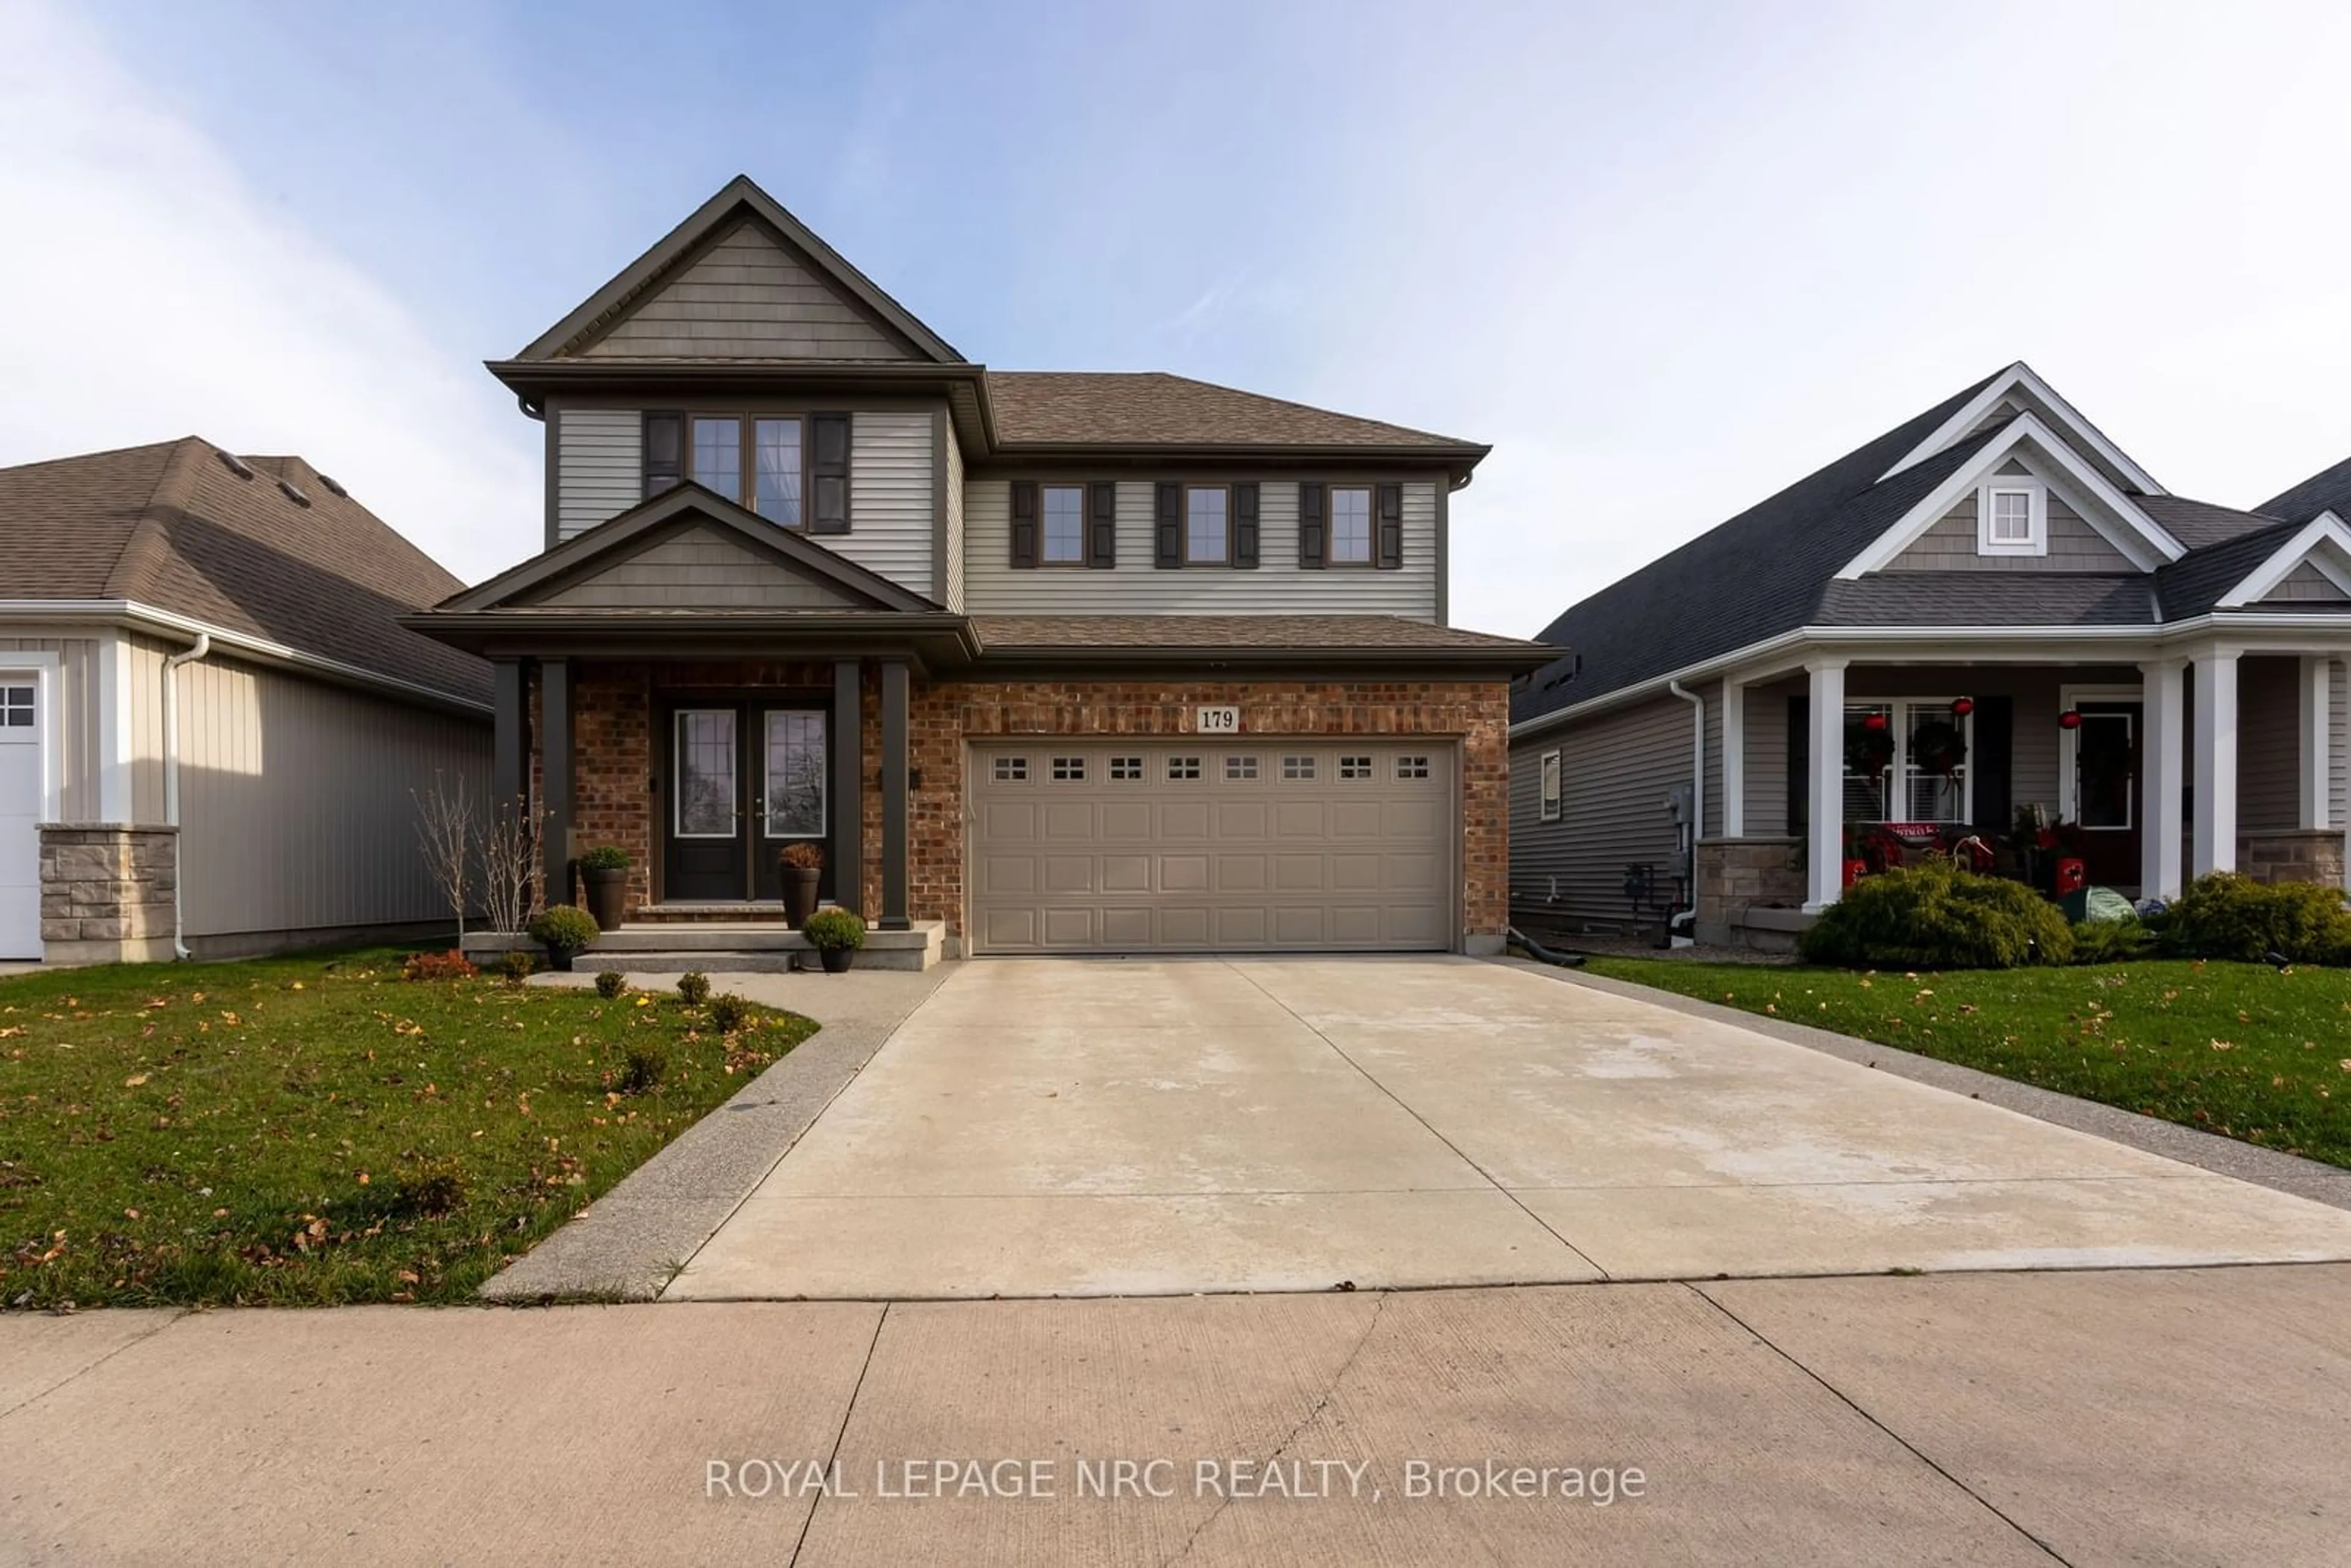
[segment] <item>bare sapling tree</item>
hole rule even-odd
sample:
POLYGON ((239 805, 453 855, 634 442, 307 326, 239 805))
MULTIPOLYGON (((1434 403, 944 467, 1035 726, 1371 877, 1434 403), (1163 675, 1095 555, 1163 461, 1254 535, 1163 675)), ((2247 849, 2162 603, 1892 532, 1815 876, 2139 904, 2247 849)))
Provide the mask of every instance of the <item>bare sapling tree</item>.
POLYGON ((534 810, 526 796, 493 803, 483 829, 481 852, 486 882, 487 914, 493 929, 502 933, 521 933, 537 912, 537 875, 541 857, 543 814, 534 810))
POLYGON ((451 783, 436 770, 433 786, 422 792, 411 790, 419 810, 418 835, 427 868, 438 891, 453 910, 461 944, 471 901, 475 811, 462 773, 451 783))

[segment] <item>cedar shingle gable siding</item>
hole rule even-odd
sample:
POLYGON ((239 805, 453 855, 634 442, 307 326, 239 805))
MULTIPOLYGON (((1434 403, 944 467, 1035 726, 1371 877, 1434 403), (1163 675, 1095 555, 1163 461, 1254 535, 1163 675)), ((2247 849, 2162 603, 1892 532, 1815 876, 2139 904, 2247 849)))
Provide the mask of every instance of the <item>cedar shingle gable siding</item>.
POLYGON ((901 337, 820 273, 803 255, 756 220, 746 219, 716 238, 578 351, 586 358, 758 358, 821 361, 904 361, 921 358, 901 337))
POLYGON ((1979 553, 1979 497, 1971 492, 1885 568, 1886 571, 1981 571, 2018 573, 2126 573, 2137 570, 2129 559, 2066 503, 2053 494, 2047 497, 2048 547, 2046 555, 1982 555, 1979 553))

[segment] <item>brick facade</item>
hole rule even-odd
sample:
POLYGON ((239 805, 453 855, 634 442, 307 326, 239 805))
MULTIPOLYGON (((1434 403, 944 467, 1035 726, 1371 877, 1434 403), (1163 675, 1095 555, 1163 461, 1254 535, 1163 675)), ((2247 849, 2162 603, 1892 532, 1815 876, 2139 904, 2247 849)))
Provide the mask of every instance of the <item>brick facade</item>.
POLYGON ((1808 894, 1808 871, 1802 858, 1802 839, 1775 836, 1738 839, 1707 839, 1697 845, 1695 931, 1698 940, 1723 946, 1739 940, 1750 909, 1800 910, 1808 894))
POLYGON ((176 870, 174 829, 67 824, 40 829, 41 931, 46 958, 53 963, 170 960, 176 870))
MULTIPOLYGON (((946 922, 950 937, 961 939, 964 904, 964 749, 966 739, 1033 735, 1173 737, 1187 734, 1197 705, 1238 705, 1244 734, 1309 737, 1388 736, 1459 740, 1464 824, 1460 865, 1465 930, 1471 937, 1500 938, 1507 922, 1508 827, 1508 693, 1503 682, 915 682, 910 695, 909 765, 920 786, 909 790, 909 915, 946 922)), ((574 664, 574 846, 615 843, 631 854, 631 909, 652 899, 657 820, 648 784, 657 765, 650 719, 665 693, 805 692, 813 701, 830 698, 830 664, 579 663, 574 664)), ((881 906, 882 815, 879 672, 869 664, 864 674, 861 722, 862 840, 862 912, 875 916, 881 906)))
POLYGON ((2338 830, 2282 831, 2239 835, 2237 866, 2248 878, 2262 883, 2310 883, 2339 887, 2346 884, 2346 833, 2338 830))

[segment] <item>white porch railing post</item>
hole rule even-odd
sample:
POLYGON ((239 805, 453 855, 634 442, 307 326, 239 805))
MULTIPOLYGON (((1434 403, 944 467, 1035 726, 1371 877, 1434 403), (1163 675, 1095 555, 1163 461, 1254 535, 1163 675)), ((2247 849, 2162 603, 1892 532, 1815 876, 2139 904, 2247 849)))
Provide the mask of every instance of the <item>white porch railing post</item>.
POLYGON ((2332 655, 2305 655, 2300 660, 2301 674, 2299 706, 2301 715, 2299 825, 2305 830, 2320 831, 2340 825, 2331 821, 2332 703, 2332 655))
POLYGON ((1843 862, 1843 741, 1846 664, 1843 659, 1809 662, 1809 730, 1808 894, 1804 910, 1813 914, 1837 900, 1841 892, 1843 862))
POLYGON ((2234 869, 2237 829, 2238 779, 2238 653, 2234 649, 2216 647, 2199 651, 2194 657, 2195 784, 2191 868, 2195 875, 2234 869))
POLYGON ((2184 662, 2172 659, 2143 663, 2143 779, 2141 896, 2170 899, 2181 890, 2184 768, 2184 662))

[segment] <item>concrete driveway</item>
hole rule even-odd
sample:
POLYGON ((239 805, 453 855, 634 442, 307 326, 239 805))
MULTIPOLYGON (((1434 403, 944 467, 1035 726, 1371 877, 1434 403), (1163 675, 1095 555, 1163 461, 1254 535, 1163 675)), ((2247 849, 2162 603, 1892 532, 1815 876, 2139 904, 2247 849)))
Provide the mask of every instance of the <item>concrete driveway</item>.
POLYGON ((2351 1260, 2351 1214, 2201 1170, 1725 1024, 1509 965, 1431 958, 969 962, 920 1007, 669 1286, 667 1297, 891 1299, 1283 1291, 2062 1267, 2351 1260))

